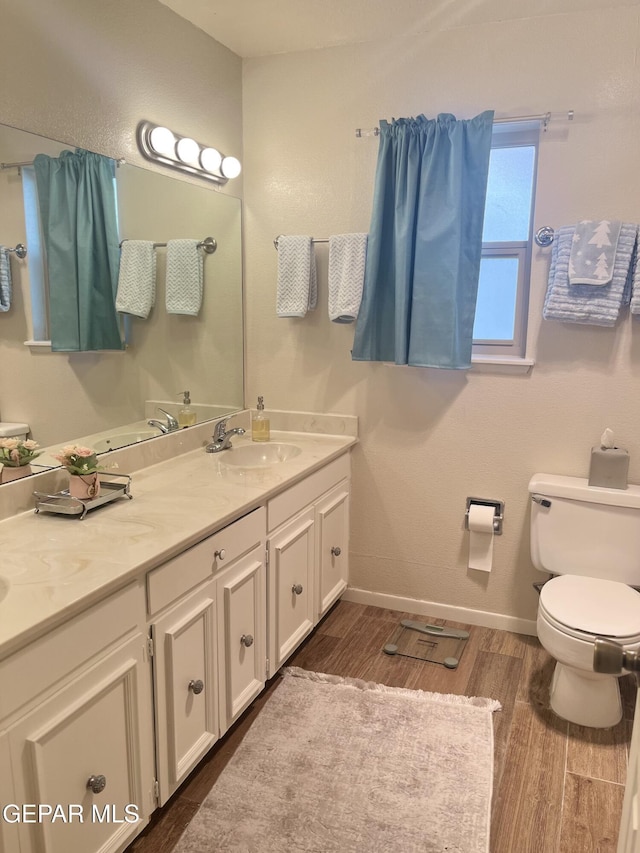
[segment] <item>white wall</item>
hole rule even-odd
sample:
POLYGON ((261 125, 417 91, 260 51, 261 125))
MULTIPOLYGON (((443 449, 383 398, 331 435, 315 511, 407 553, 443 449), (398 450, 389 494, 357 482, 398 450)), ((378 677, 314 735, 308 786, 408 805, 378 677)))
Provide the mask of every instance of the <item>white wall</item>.
POLYGON ((532 619, 538 602, 530 583, 545 577, 534 571, 529 558, 527 482, 536 470, 587 476, 590 448, 608 425, 631 454, 630 479, 640 483, 640 332, 628 317, 614 330, 546 322, 541 317, 550 250, 535 250, 532 276, 529 351, 537 363, 529 376, 392 367, 350 362, 353 327, 329 324, 326 309, 326 246, 317 246, 321 274, 320 309, 303 320, 275 319, 276 254, 272 241, 279 233, 329 234, 368 230, 377 144, 374 138, 355 139, 355 127, 373 128, 379 119, 445 111, 467 118, 492 107, 499 116, 575 110, 575 122, 555 121, 541 139, 536 224, 559 226, 584 218, 608 217, 640 222, 640 83, 637 63, 638 5, 619 9, 500 22, 401 39, 245 60, 243 65, 248 401, 264 394, 267 407, 352 413, 360 417, 361 443, 355 452, 351 545, 353 585, 369 590, 532 619), (496 538, 493 573, 486 575, 466 569, 468 538, 462 527, 467 495, 502 499, 506 501, 504 536, 496 538))

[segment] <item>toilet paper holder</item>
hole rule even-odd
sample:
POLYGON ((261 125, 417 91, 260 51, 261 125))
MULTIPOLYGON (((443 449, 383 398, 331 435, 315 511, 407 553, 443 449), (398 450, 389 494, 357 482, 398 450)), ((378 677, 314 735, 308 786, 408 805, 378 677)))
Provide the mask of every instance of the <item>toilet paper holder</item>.
POLYGON ((465 524, 465 529, 469 530, 469 512, 472 505, 477 505, 493 507, 494 511, 493 528, 494 534, 501 535, 503 531, 504 505, 504 501, 474 497, 467 497, 466 501, 465 524))

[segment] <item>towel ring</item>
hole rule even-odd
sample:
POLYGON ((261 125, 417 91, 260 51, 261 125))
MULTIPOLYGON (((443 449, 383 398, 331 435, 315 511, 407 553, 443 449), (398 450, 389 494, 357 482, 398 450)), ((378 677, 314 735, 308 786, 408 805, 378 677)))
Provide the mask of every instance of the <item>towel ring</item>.
POLYGON ((541 247, 546 247, 552 244, 554 237, 554 229, 550 226, 543 226, 537 230, 534 238, 537 245, 541 247))

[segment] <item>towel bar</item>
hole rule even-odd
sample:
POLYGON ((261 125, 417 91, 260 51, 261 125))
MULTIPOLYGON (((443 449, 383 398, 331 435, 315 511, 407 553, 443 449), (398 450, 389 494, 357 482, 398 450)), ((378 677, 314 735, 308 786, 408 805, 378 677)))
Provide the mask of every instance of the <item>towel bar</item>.
POLYGON ((541 247, 547 247, 554 241, 554 229, 550 226, 543 226, 537 230, 534 237, 536 244, 541 247))

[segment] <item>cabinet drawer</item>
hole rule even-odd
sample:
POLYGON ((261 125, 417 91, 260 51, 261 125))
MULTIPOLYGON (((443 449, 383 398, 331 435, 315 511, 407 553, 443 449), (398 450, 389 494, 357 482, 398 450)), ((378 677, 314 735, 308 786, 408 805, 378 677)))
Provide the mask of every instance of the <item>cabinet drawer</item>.
POLYGON ((272 531, 303 508, 313 502, 323 494, 342 480, 350 476, 350 454, 347 452, 326 466, 290 488, 268 502, 268 531, 272 531))
POLYGON ((236 521, 147 574, 147 603, 149 616, 157 613, 215 573, 262 541, 265 535, 265 524, 266 510, 261 507, 236 521))
POLYGON ((124 637, 135 628, 144 624, 144 588, 142 582, 136 582, 115 593, 108 598, 40 638, 0 663, 0 720, 55 685, 98 654, 124 637))

